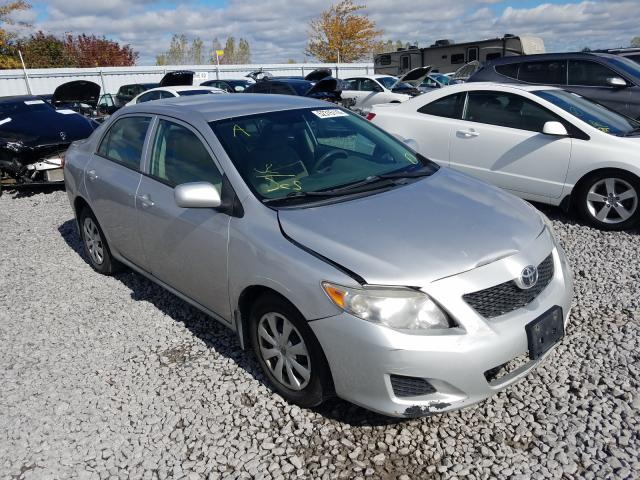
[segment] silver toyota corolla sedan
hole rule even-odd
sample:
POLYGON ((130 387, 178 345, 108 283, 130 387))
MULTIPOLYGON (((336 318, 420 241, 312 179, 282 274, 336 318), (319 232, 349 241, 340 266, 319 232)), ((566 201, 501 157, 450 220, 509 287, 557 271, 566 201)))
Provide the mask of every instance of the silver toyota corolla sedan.
POLYGON ((520 199, 470 177, 436 165, 366 120, 325 102, 293 96, 251 94, 170 99, 124 108, 107 120, 89 139, 74 144, 68 151, 64 167, 67 190, 90 263, 100 273, 111 274, 123 265, 139 272, 235 331, 243 349, 252 348, 272 387, 287 400, 308 408, 333 394, 357 404, 391 416, 416 416, 456 409, 478 402, 526 376, 563 337, 571 303, 572 281, 565 256, 544 216, 520 199))

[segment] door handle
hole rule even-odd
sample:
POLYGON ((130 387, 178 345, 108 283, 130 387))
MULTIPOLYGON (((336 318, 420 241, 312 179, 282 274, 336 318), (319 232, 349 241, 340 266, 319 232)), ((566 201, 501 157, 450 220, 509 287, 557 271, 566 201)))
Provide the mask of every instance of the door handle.
POLYGON ((97 175, 95 170, 89 170, 86 175, 89 181, 95 181, 97 178, 98 180, 98 175, 97 175))
POLYGON ((456 132, 466 138, 477 137, 480 135, 479 132, 478 132, 474 130, 459 130, 456 132))
POLYGON ((145 195, 137 195, 136 197, 140 202, 142 207, 144 208, 148 208, 154 206, 154 202, 152 201, 150 196, 147 194, 143 194, 145 195))

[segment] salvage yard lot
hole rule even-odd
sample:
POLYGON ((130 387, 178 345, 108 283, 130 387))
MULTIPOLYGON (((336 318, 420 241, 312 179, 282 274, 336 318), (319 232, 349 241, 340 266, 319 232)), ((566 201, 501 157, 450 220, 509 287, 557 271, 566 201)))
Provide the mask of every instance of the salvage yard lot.
POLYGON ((542 366, 516 385, 477 406, 444 415, 411 420, 390 420, 336 399, 312 412, 288 404, 268 389, 255 358, 241 351, 235 335, 136 273, 126 272, 112 278, 100 276, 84 260, 65 192, 55 191, 28 195, 6 194, 0 198, 0 469, 3 478, 285 478, 462 478, 637 478, 640 473, 640 231, 604 233, 575 223, 556 209, 545 208, 568 255, 575 278, 575 300, 566 338, 542 366))

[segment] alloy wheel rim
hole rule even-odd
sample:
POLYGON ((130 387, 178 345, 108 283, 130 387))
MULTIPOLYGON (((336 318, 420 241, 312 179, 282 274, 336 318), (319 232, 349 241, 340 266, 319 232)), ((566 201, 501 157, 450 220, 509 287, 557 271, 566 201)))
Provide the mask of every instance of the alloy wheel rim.
POLYGON ((96 264, 101 265, 104 260, 104 249, 101 237, 97 226, 90 217, 86 217, 83 226, 84 230, 84 241, 90 256, 96 264))
POLYGON ((619 178, 605 178, 594 183, 589 190, 587 194, 587 207, 591 215, 600 222, 610 224, 617 224, 626 221, 634 214, 638 207, 638 193, 634 187, 628 182, 619 178))
POLYGON ((299 391, 303 389, 308 385, 311 375, 311 359, 307 348, 302 336, 293 324, 282 314, 275 312, 270 312, 263 315, 258 322, 258 341, 262 358, 270 371, 279 383, 292 390, 299 391))

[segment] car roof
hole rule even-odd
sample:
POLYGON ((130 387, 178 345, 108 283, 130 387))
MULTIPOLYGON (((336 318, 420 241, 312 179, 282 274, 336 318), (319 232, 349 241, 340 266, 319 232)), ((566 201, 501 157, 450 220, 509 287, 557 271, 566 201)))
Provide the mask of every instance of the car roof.
POLYGON ((561 88, 544 85, 537 85, 513 83, 481 82, 472 82, 468 83, 461 83, 447 86, 446 89, 440 89, 438 91, 454 93, 459 91, 482 90, 490 90, 498 88, 501 89, 526 91, 527 92, 532 92, 544 90, 546 91, 551 90, 561 90, 561 88))
POLYGON ((388 74, 373 74, 371 75, 355 75, 347 77, 346 79, 362 78, 371 79, 388 78, 386 77, 398 78, 393 75, 388 74))
POLYGON ((142 113, 161 114, 185 118, 191 115, 199 115, 207 122, 236 117, 270 112, 304 108, 321 108, 332 107, 326 102, 305 97, 290 95, 250 94, 243 93, 232 95, 206 95, 170 98, 129 106, 121 110, 130 113, 142 113))
POLYGON ((173 91, 177 92, 195 90, 223 91, 221 89, 214 87, 198 85, 180 85, 176 86, 170 86, 158 87, 147 90, 139 95, 145 94, 149 92, 156 91, 173 91))
POLYGON ((487 64, 495 65, 499 65, 513 63, 517 63, 525 61, 551 60, 574 59, 598 57, 615 59, 617 56, 612 54, 599 52, 568 52, 566 53, 551 53, 528 55, 517 55, 504 57, 487 62, 487 64))

